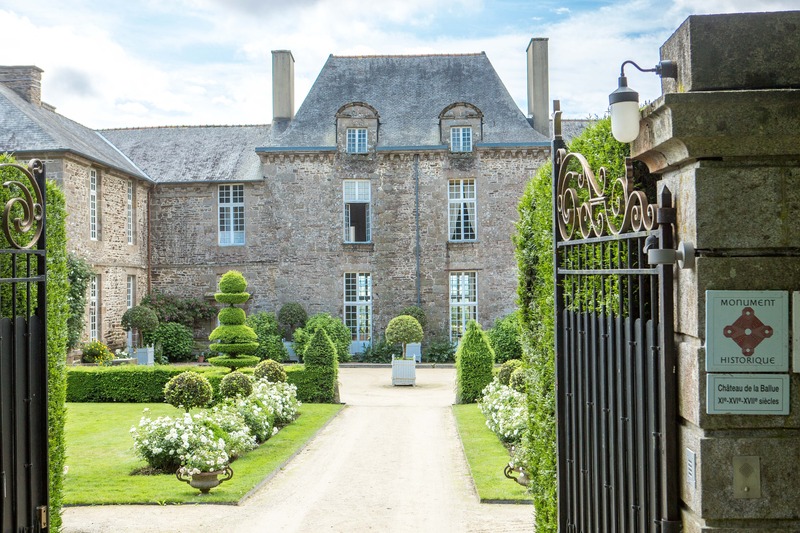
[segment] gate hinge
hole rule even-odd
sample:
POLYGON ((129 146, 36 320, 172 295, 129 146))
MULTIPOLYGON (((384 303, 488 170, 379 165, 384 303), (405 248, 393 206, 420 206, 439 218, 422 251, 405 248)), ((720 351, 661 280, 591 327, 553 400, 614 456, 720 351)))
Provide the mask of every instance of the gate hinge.
POLYGON ((39 520, 39 524, 40 530, 48 529, 48 507, 45 505, 37 507, 37 509, 39 520))

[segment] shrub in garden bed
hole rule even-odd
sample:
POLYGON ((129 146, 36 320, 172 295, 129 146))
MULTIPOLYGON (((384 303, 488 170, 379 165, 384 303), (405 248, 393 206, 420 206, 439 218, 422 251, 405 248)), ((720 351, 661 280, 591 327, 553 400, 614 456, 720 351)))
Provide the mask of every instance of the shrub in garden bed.
POLYGON ((283 365, 274 360, 266 359, 257 365, 254 370, 254 375, 256 379, 265 379, 271 382, 287 382, 287 375, 283 365))
POLYGON ((456 403, 473 403, 480 399, 482 390, 493 380, 492 370, 494 362, 494 354, 486 334, 478 323, 471 320, 467 325, 467 329, 459 344, 456 354, 456 403))
POLYGON ((186 371, 170 379, 164 388, 164 395, 166 402, 178 408, 186 409, 187 414, 191 408, 199 407, 204 407, 211 402, 213 395, 213 390, 209 380, 195 372, 186 371))
POLYGON ((85 363, 94 363, 102 365, 114 359, 114 355, 105 344, 98 340, 94 340, 83 345, 81 349, 82 353, 81 360, 85 363))
POLYGON ((298 329, 294 332, 293 339, 295 352, 303 356, 310 341, 316 331, 320 329, 324 330, 330 340, 335 348, 338 362, 346 362, 351 359, 350 350, 351 339, 352 335, 348 327, 339 319, 334 317, 327 313, 319 313, 310 317, 303 328, 298 329))
POLYGON ((480 410, 486 418, 486 424, 504 443, 515 443, 520 440, 527 426, 527 407, 525 394, 517 391, 495 379, 482 391, 482 397, 478 402, 480 410))
POLYGON ((309 387, 306 392, 311 393, 310 401, 322 403, 334 403, 338 372, 338 363, 336 355, 337 351, 332 342, 323 328, 319 328, 313 334, 306 347, 304 354, 306 379, 309 387))
POLYGON ((149 338, 160 347, 161 355, 170 362, 182 362, 192 360, 194 345, 194 340, 192 330, 186 326, 175 322, 160 323, 149 338))
POLYGON ((223 397, 228 398, 245 397, 250 395, 253 390, 253 386, 251 378, 241 372, 235 371, 223 377, 220 384, 220 393, 223 397))

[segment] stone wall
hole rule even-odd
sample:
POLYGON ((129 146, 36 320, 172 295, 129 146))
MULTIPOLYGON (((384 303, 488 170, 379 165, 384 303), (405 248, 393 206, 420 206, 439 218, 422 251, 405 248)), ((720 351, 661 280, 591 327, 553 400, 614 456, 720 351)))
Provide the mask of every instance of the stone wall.
POLYGON ((156 186, 152 208, 153 247, 152 280, 154 289, 178 295, 211 297, 220 275, 229 269, 238 269, 247 277, 253 297, 248 311, 277 311, 285 302, 299 301, 309 314, 325 311, 341 318, 343 314, 343 276, 345 272, 370 272, 373 284, 374 338, 379 338, 389 320, 404 307, 417 303, 417 283, 415 185, 419 178, 420 301, 428 316, 428 338, 447 335, 449 319, 448 274, 450 270, 473 270, 478 272, 478 318, 486 327, 515 308, 517 278, 512 236, 517 215, 516 206, 531 175, 549 156, 549 150, 479 150, 471 156, 454 156, 442 151, 426 153, 381 153, 363 156, 329 153, 263 156, 263 181, 245 183, 246 246, 217 246, 217 183, 156 186), (472 243, 448 243, 448 179, 475 178, 477 187, 478 240, 472 243), (344 244, 342 183, 344 179, 369 179, 371 192, 372 243, 344 244))
MULTIPOLYGON (((140 300, 148 291, 147 251, 148 247, 147 214, 149 183, 129 176, 116 170, 98 166, 83 158, 71 154, 64 157, 49 156, 48 175, 52 166, 56 178, 65 194, 68 214, 67 220, 68 250, 90 263, 95 273, 100 275, 100 317, 99 338, 112 348, 124 348, 126 334, 120 327, 120 319, 127 307, 127 275, 136 276, 136 300, 140 300), (89 233, 89 171, 92 167, 98 172, 98 240, 91 240, 89 233), (126 227, 127 215, 127 183, 132 180, 134 187, 134 244, 128 244, 126 227)), ((88 307, 83 338, 88 341, 89 333, 88 307)))
POLYGON ((800 52, 795 30, 800 26, 800 12, 691 16, 661 48, 662 59, 677 59, 679 79, 662 84, 668 92, 647 108, 632 153, 662 175, 660 186, 669 187, 677 201, 677 240, 695 244, 698 256, 694 269, 676 271, 675 324, 679 382, 679 451, 684 531, 755 532, 800 530, 800 374, 790 370, 789 414, 784 416, 743 413, 718 415, 707 413, 706 330, 706 290, 800 290, 800 234, 794 229, 800 214, 800 114, 800 80, 795 69, 785 70, 800 52), (760 493, 734 490, 738 473, 760 483, 760 493), (746 472, 736 472, 736 461, 756 457, 758 467, 746 472), (694 454, 697 460, 695 482, 687 475, 687 460, 694 454))

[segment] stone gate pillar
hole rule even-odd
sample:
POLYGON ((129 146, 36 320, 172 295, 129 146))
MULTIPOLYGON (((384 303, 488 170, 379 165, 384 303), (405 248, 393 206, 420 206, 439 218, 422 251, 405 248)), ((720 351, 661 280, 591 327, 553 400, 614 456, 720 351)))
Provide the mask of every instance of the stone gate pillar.
MULTIPOLYGON (((694 243, 698 257, 694 269, 676 271, 676 343, 678 355, 680 437, 679 449, 684 531, 747 532, 800 531, 800 346, 788 346, 788 367, 770 374, 752 373, 753 387, 764 382, 764 376, 781 376, 788 385, 788 415, 756 414, 748 407, 727 404, 722 410, 735 410, 735 414, 709 414, 708 398, 718 401, 726 393, 724 388, 707 389, 723 373, 707 370, 706 291, 786 291, 790 303, 800 284, 800 12, 690 16, 661 48, 661 58, 678 61, 678 79, 662 81, 662 96, 644 110, 639 137, 632 145, 633 155, 662 177, 661 185, 671 188, 677 203, 677 240, 694 243)), ((789 338, 800 337, 800 319, 791 320, 791 303, 785 311, 789 338)))

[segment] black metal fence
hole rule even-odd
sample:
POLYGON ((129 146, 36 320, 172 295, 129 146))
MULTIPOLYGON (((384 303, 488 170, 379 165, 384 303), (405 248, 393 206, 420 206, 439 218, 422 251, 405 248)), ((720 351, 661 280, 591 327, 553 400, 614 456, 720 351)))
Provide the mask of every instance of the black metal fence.
POLYGON ((26 167, 9 164, 0 164, 0 175, 7 190, 3 192, 4 213, 0 225, 2 229, 0 256, 0 436, 0 453, 2 460, 0 467, 0 521, 2 532, 24 532, 47 531, 48 479, 47 359, 46 344, 46 269, 44 199, 45 183, 44 166, 35 159, 26 167))
POLYGON ((559 527, 562 532, 660 532, 679 530, 677 486, 675 388, 673 337, 672 265, 652 267, 647 260, 647 248, 672 247, 672 224, 674 215, 668 190, 661 196, 659 208, 649 203, 643 192, 634 190, 630 164, 627 176, 611 181, 602 169, 596 177, 582 156, 567 153, 558 136, 554 142, 556 277, 556 343, 559 527))

